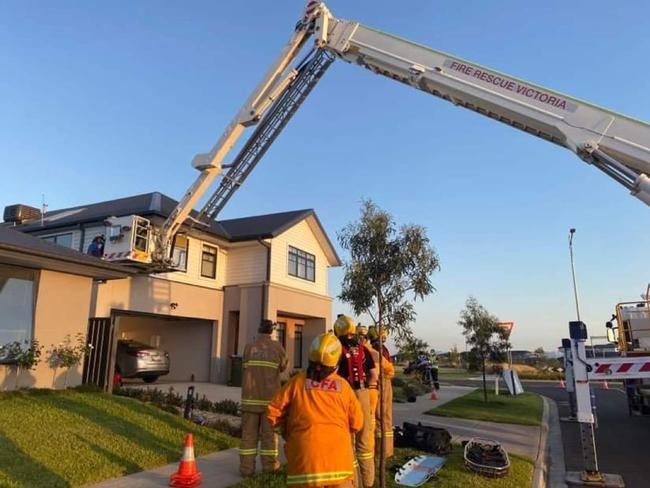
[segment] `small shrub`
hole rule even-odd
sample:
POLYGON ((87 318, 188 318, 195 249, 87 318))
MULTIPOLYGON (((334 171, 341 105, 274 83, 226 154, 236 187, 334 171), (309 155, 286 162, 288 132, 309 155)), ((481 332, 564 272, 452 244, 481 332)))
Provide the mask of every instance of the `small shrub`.
POLYGON ((199 399, 195 401, 195 405, 194 405, 198 410, 207 411, 212 411, 213 409, 213 405, 211 401, 207 399, 206 395, 202 395, 199 399))
POLYGON ((236 416, 240 416, 240 406, 238 402, 228 399, 214 402, 212 411, 216 413, 221 413, 236 416))
POLYGON ((216 430, 220 432, 224 433, 233 437, 241 438, 241 426, 235 425, 224 419, 218 419, 208 423, 207 426, 216 430))
POLYGON ((403 387, 405 384, 406 383, 404 379, 400 377, 393 377, 391 381, 392 383, 393 388, 396 388, 403 387))

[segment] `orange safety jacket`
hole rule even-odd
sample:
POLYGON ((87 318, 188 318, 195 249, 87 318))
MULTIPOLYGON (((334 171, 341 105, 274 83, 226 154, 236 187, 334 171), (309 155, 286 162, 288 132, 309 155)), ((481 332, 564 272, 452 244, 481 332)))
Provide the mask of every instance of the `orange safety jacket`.
POLYGON ((280 373, 285 370, 288 361, 285 351, 279 342, 272 340, 268 334, 260 334, 259 338, 253 343, 246 345, 243 357, 243 368, 241 411, 263 413, 271 398, 280 389, 280 373))
POLYGON ((315 487, 340 484, 353 477, 353 467, 354 457, 352 449, 351 434, 362 429, 364 418, 360 404, 348 382, 335 372, 320 382, 308 379, 303 371, 290 380, 273 398, 267 409, 268 420, 275 429, 280 428, 286 441, 285 450, 287 461, 287 485, 294 487, 315 487))

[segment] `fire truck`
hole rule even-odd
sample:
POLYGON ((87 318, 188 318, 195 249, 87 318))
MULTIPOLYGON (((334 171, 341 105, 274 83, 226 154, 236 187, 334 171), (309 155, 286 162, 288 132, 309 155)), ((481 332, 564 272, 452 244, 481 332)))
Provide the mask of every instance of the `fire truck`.
MULTIPOLYGON (((628 357, 628 361, 618 366, 614 372, 638 373, 639 377, 623 379, 630 415, 650 415, 650 379, 640 377, 645 373, 650 372, 650 303, 649 302, 650 285, 642 300, 635 302, 623 302, 616 305, 615 312, 606 324, 609 340, 617 345, 617 349, 623 359, 628 357)), ((601 362, 600 369, 612 369, 602 365, 605 363, 601 362)))
MULTIPOLYGON (((650 124, 478 64, 333 15, 323 2, 309 0, 286 45, 210 151, 194 156, 192 166, 200 173, 161 227, 157 227, 138 216, 124 216, 109 222, 104 258, 140 267, 145 273, 173 269, 172 255, 174 239, 189 226, 203 226, 215 218, 246 179, 335 60, 340 60, 424 92, 567 149, 629 190, 631 194, 650 206, 650 124), (218 176, 219 184, 198 213, 193 211, 218 176), (244 134, 248 136, 237 153, 230 159, 230 152, 244 134)), ((650 377, 645 356, 635 356, 648 346, 648 338, 639 323, 648 321, 648 305, 623 304, 616 310, 622 357, 609 359, 586 359, 587 328, 581 321, 569 322, 570 338, 563 340, 567 362, 567 386, 575 405, 575 418, 580 423, 585 469, 576 475, 577 482, 598 486, 623 486, 616 478, 599 472, 595 447, 594 422, 589 381, 608 378, 635 381, 650 377)), ((643 382, 635 384, 634 401, 640 402, 640 410, 647 408, 643 382)))

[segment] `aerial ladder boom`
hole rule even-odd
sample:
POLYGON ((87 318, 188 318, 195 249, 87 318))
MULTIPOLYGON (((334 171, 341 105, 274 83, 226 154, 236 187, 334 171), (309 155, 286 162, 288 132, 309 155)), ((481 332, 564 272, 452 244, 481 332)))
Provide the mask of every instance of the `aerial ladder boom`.
POLYGON ((650 125, 646 123, 421 45, 365 26, 359 23, 333 17, 324 3, 310 0, 291 38, 279 57, 209 153, 196 156, 191 164, 201 172, 157 235, 155 262, 168 261, 174 236, 188 218, 199 224, 206 219, 214 219, 250 173, 335 58, 358 65, 380 74, 564 147, 626 187, 634 195, 650 206, 650 145, 650 125), (189 216, 191 212, 215 178, 221 174, 223 169, 228 169, 214 194, 208 198, 196 219, 189 216), (223 163, 226 156, 247 127, 258 125, 231 164, 223 163), (295 68, 289 67, 312 35, 315 49, 295 68))

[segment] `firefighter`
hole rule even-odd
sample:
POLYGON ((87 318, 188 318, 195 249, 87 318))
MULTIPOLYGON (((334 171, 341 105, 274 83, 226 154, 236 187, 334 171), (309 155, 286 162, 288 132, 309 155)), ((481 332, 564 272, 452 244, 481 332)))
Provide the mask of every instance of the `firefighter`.
POLYGON ((259 337, 252 343, 245 346, 243 360, 243 375, 241 408, 242 412, 241 423, 242 429, 240 449, 240 474, 245 477, 253 475, 255 471, 258 448, 258 440, 261 441, 260 454, 263 471, 268 472, 275 471, 281 467, 278 458, 278 440, 266 417, 266 408, 271 398, 280 388, 280 375, 286 368, 288 361, 285 351, 279 343, 270 338, 276 324, 269 320, 264 319, 258 328, 259 337))
POLYGON ((334 325, 334 331, 342 345, 342 353, 339 363, 339 374, 348 381, 355 393, 363 411, 364 419, 363 427, 355 436, 355 444, 356 458, 360 471, 362 486, 371 487, 374 483, 375 474, 374 451, 373 424, 371 413, 369 385, 377 383, 377 369, 371 355, 365 347, 360 346, 356 333, 356 325, 350 317, 340 314, 334 325))
POLYGON ((439 360, 434 348, 430 350, 429 360, 431 365, 432 373, 433 387, 438 391, 440 387, 439 382, 439 360))
POLYGON ((309 487, 330 487, 351 488, 354 474, 351 435, 362 428, 364 417, 361 407, 349 384, 336 373, 342 348, 338 339, 330 332, 316 337, 310 346, 307 373, 299 372, 274 396, 267 408, 268 421, 276 429, 280 430, 286 442, 285 449, 288 464, 286 485, 296 488, 309 487))
MULTIPOLYGON (((379 354, 372 346, 368 338, 368 327, 358 324, 356 330, 360 345, 366 348, 372 357, 376 368, 380 365, 380 358, 379 354)), ((370 381, 368 386, 370 399, 370 408, 372 423, 373 425, 372 430, 374 433, 374 428, 377 404, 378 404, 378 378, 370 381)))
POLYGON ((393 429, 392 420, 393 398, 392 379, 395 375, 395 371, 390 354, 384 343, 388 335, 386 329, 382 328, 381 338, 375 326, 369 327, 368 335, 371 339, 373 348, 381 354, 381 366, 383 374, 382 390, 383 392, 383 408, 381 413, 377 407, 375 432, 377 442, 374 444, 378 455, 379 449, 383 446, 384 455, 386 459, 393 455, 393 429), (383 419, 384 432, 382 437, 381 423, 383 419))

